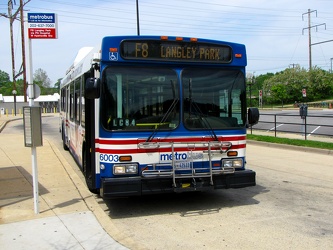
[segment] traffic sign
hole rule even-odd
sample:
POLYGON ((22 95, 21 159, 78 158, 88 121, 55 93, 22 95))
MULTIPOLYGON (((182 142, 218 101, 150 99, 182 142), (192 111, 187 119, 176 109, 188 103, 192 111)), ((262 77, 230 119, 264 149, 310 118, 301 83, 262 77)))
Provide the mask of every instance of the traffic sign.
POLYGON ((57 15, 54 13, 28 13, 28 34, 30 39, 57 39, 57 15))
POLYGON ((306 97, 306 89, 304 87, 302 90, 302 96, 305 97, 306 97))

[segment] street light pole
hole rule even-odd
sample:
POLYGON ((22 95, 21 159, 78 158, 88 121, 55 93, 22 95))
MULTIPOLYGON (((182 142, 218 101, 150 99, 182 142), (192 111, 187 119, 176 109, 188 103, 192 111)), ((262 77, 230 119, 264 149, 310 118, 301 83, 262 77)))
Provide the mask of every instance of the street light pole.
POLYGON ((12 92, 12 93, 14 97, 14 113, 16 117, 16 99, 17 91, 14 89, 12 92))

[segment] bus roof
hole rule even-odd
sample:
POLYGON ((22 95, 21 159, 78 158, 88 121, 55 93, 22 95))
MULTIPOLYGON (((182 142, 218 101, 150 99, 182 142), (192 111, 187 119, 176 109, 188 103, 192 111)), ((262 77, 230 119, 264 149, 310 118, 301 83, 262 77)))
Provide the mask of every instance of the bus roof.
POLYGON ((123 62, 144 63, 158 62, 161 63, 174 63, 191 64, 195 63, 216 64, 223 64, 228 66, 241 67, 245 67, 247 62, 245 45, 237 43, 215 40, 186 37, 164 36, 107 36, 102 39, 101 45, 94 47, 82 47, 77 54, 73 63, 66 72, 66 76, 62 80, 61 85, 65 85, 72 80, 86 72, 90 69, 93 60, 99 60, 105 63, 123 62), (150 46, 152 47, 145 51, 146 47, 141 46, 150 46), (147 57, 145 53, 150 54, 147 57))

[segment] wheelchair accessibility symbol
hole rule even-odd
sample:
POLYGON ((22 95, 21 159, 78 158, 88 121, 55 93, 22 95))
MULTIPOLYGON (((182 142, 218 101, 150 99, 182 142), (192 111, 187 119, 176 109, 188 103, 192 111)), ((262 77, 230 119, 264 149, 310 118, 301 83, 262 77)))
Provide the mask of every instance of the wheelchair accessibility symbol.
POLYGON ((109 60, 112 61, 117 61, 118 59, 118 52, 109 52, 109 60))

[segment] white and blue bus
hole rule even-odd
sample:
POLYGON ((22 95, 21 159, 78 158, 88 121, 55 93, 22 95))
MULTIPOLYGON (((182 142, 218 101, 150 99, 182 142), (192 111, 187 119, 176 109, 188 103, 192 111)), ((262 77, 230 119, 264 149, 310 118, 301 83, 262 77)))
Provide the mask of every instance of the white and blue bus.
POLYGON ((246 127, 258 123, 259 115, 258 109, 254 108, 247 109, 245 68, 247 63, 245 46, 241 44, 195 38, 156 36, 118 36, 103 38, 100 47, 85 47, 80 50, 73 64, 68 70, 61 84, 61 131, 64 149, 69 149, 83 172, 89 189, 105 198, 173 192, 201 191, 205 190, 248 187, 256 185, 255 172, 246 168, 246 127))

